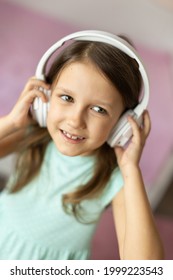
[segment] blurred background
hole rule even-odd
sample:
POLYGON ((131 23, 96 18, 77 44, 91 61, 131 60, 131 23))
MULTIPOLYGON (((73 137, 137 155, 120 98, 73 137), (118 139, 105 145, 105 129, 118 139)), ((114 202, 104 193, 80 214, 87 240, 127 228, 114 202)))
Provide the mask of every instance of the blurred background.
MULTIPOLYGON (((173 259, 173 124, 173 41, 173 0, 167 0, 91 0, 62 0, 24 0, 0 0, 0 83, 1 87, 0 98, 0 116, 7 114, 12 108, 29 77, 34 75, 37 63, 44 52, 54 43, 62 37, 72 32, 90 29, 107 31, 116 34, 125 34, 132 39, 148 71, 151 88, 149 106, 152 122, 152 130, 141 161, 141 166, 149 199, 152 207, 155 219, 164 243, 166 259, 173 259)), ((99 224, 92 243, 92 259, 118 259, 117 242, 116 244, 111 208, 108 208, 104 214, 99 224)), ((11 155, 0 160, 0 188, 4 187, 7 180, 13 169, 15 155, 11 155)))

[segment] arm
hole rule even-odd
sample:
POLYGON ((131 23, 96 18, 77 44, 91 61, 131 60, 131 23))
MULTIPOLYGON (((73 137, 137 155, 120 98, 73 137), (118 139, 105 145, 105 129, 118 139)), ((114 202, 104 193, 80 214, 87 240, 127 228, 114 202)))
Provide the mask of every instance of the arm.
POLYGON ((34 122, 31 117, 29 113, 30 106, 32 103, 34 98, 37 96, 42 98, 43 102, 47 102, 46 96, 40 91, 38 89, 39 87, 43 87, 49 90, 49 86, 47 85, 42 81, 37 80, 33 77, 34 78, 30 78, 20 96, 16 104, 12 110, 9 114, 1 118, 0 119, 0 157, 6 156, 10 153, 14 152, 20 145, 20 143, 25 135, 26 129, 28 126, 34 122))
POLYGON ((11 153, 12 153, 17 150, 20 145, 20 143, 23 138, 25 134, 25 128, 16 130, 15 129, 10 123, 8 119, 8 116, 6 116, 0 119, 0 158, 8 155, 11 153))
POLYGON ((148 113, 145 111, 144 118, 144 128, 141 130, 137 125, 133 119, 129 118, 133 131, 133 138, 127 149, 123 150, 122 148, 116 147, 115 150, 119 166, 123 176, 124 182, 124 187, 114 199, 112 204, 118 240, 121 259, 163 259, 164 257, 162 244, 155 224, 145 189, 141 172, 139 166, 139 162, 145 142, 150 130, 150 121, 148 113))

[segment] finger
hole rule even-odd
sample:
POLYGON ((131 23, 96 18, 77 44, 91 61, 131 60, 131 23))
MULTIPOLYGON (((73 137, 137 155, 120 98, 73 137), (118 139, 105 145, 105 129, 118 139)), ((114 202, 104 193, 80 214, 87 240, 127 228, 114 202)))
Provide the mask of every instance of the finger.
POLYGON ((114 149, 115 154, 118 162, 119 162, 119 160, 121 157, 124 151, 123 147, 117 146, 115 146, 114 149))
POLYGON ((40 97, 41 98, 43 102, 47 102, 48 101, 48 97, 46 93, 47 89, 44 88, 40 86, 35 86, 30 90, 24 91, 19 98, 19 101, 23 99, 26 96, 28 96, 28 100, 30 100, 36 97, 40 97))
POLYGON ((41 98, 43 102, 47 102, 48 100, 48 98, 45 92, 45 89, 44 88, 39 86, 40 87, 35 87, 32 91, 35 96, 36 97, 37 97, 41 98))
POLYGON ((23 98, 23 102, 25 102, 30 105, 31 105, 36 97, 41 98, 42 101, 44 102, 48 102, 48 99, 46 95, 37 88, 34 88, 34 89, 28 92, 28 94, 25 94, 21 99, 23 98))
POLYGON ((143 132, 145 136, 145 138, 147 138, 151 130, 151 121, 149 113, 147 110, 145 110, 143 116, 143 132))
POLYGON ((136 142, 136 141, 139 142, 141 141, 141 130, 138 124, 132 116, 128 116, 128 122, 130 123, 132 130, 132 136, 133 134, 132 140, 136 142))
POLYGON ((50 84, 48 84, 44 81, 36 79, 35 77, 31 77, 26 84, 23 92, 26 93, 28 91, 32 90, 34 88, 38 87, 43 88, 47 90, 51 89, 50 88, 50 84))
POLYGON ((50 84, 47 83, 43 80, 41 80, 34 76, 35 77, 31 77, 30 81, 33 82, 35 83, 33 84, 36 84, 38 86, 45 87, 43 88, 49 89, 50 88, 50 84))

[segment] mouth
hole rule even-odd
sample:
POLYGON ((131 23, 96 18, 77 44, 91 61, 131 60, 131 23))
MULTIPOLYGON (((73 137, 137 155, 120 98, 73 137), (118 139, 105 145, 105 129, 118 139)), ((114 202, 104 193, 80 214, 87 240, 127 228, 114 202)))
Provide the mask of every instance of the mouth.
POLYGON ((78 143, 86 139, 85 138, 85 137, 74 134, 70 134, 70 133, 64 130, 60 130, 62 135, 64 136, 66 140, 70 141, 72 143, 78 143))

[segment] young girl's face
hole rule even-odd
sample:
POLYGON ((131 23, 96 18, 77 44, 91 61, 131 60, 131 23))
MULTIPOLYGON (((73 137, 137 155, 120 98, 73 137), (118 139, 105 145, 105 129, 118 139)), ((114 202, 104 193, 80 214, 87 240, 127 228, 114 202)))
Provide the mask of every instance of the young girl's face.
POLYGON ((123 101, 118 91, 98 70, 92 63, 86 62, 73 62, 62 70, 57 80, 52 92, 47 120, 47 128, 56 146, 60 152, 68 156, 87 155, 91 154, 105 142, 106 142, 111 130, 118 120, 124 109, 123 101))

